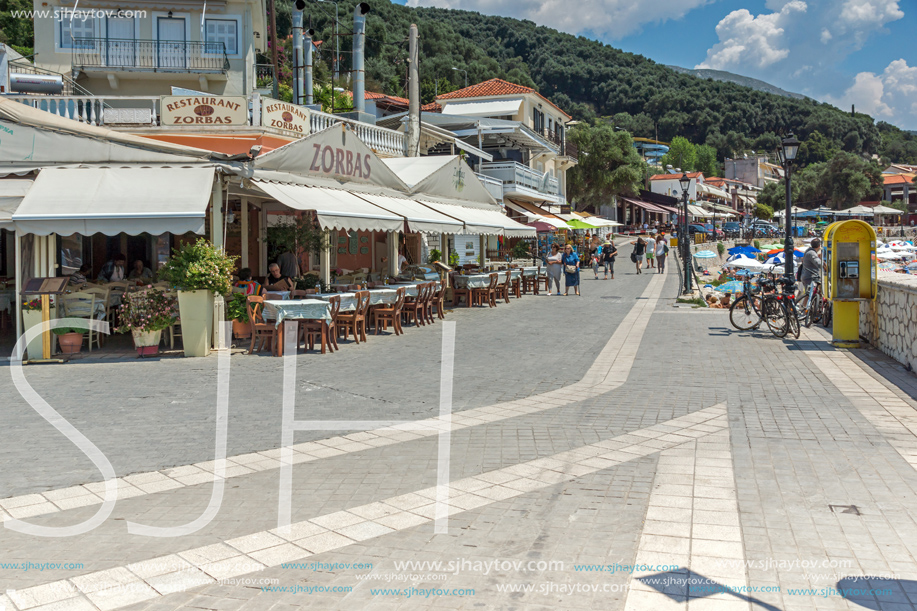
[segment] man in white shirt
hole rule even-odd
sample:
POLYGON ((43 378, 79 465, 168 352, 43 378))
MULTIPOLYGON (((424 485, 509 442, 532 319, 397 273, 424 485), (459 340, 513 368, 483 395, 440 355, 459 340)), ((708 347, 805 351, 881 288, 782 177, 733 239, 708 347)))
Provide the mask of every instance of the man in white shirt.
POLYGON ((655 238, 652 234, 647 236, 646 241, 646 251, 647 269, 654 269, 655 267, 654 261, 656 248, 656 243, 655 238))

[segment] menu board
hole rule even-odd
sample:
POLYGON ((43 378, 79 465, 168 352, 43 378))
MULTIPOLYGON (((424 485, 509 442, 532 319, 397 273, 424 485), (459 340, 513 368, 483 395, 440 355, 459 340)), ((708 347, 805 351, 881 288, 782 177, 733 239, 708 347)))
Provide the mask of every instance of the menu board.
POLYGON ((49 278, 31 278, 23 287, 21 294, 26 295, 61 294, 65 291, 69 281, 69 277, 51 277, 49 278))

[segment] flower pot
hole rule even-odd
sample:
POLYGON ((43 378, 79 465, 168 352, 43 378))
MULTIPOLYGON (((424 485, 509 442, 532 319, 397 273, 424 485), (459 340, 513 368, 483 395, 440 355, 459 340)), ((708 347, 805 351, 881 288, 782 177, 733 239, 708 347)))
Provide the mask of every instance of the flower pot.
POLYGON ((249 338, 251 337, 251 327, 249 322, 243 322, 236 320, 232 320, 232 328, 233 336, 238 339, 249 338))
POLYGON ((67 355, 78 354, 81 350, 83 339, 83 335, 80 333, 68 333, 57 336, 60 349, 62 354, 67 355))
MULTIPOLYGON (((23 333, 33 326, 41 327, 42 321, 42 314, 41 310, 22 310, 23 324, 23 333)), ((27 358, 32 359, 39 359, 43 358, 42 343, 42 334, 39 334, 26 345, 26 349, 28 354, 27 358)), ((51 337, 51 354, 53 355, 56 351, 56 337, 52 332, 51 337)), ((56 319, 56 306, 51 306, 50 320, 56 319)))
POLYGON ((139 356, 148 356, 158 354, 159 345, 161 338, 162 330, 150 331, 144 331, 137 329, 132 329, 134 344, 139 356))
POLYGON ((186 357, 197 357, 208 356, 211 349, 213 322, 214 295, 211 291, 178 291, 178 297, 184 353, 186 357))

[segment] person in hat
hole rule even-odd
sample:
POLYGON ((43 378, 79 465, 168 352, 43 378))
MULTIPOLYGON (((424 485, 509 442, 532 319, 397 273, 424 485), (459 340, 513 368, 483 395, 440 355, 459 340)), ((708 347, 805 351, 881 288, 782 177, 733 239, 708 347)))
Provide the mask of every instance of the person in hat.
POLYGON ((617 254, 617 250, 614 244, 607 239, 602 246, 602 256, 604 271, 604 279, 608 279, 610 271, 611 279, 614 279, 614 266, 615 258, 617 254))

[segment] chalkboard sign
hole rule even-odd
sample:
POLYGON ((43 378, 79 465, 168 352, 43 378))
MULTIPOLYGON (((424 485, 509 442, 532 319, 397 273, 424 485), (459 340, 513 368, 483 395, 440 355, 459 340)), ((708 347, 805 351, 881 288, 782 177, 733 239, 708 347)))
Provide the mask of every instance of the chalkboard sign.
POLYGON ((21 294, 26 295, 55 295, 64 293, 69 281, 69 277, 51 277, 47 278, 33 278, 29 280, 22 289, 21 294))

